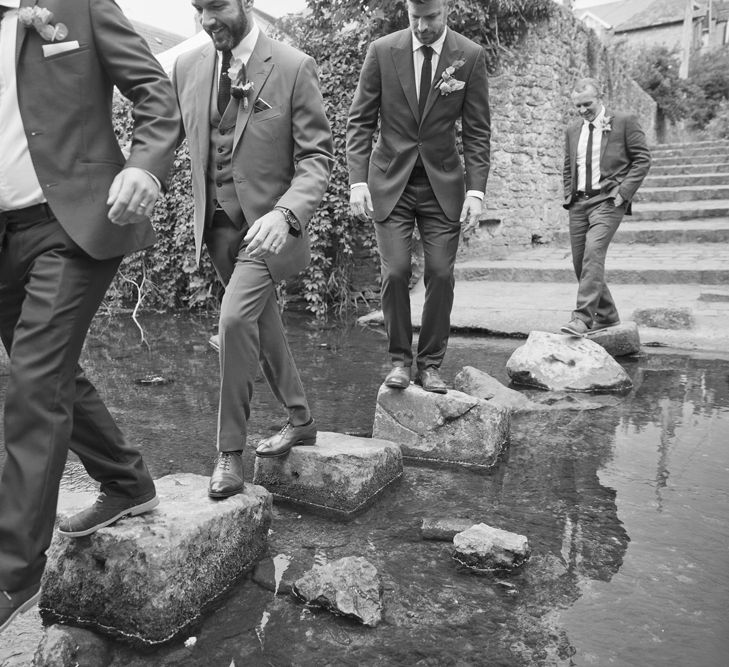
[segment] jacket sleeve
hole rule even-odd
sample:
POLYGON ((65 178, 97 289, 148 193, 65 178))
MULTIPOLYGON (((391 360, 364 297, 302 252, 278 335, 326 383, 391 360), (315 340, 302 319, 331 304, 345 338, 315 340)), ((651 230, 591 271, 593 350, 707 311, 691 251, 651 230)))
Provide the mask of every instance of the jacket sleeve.
POLYGON ((482 47, 477 54, 475 63, 467 83, 462 112, 462 128, 464 159, 466 174, 466 190, 476 190, 485 192, 490 166, 490 145, 491 131, 488 84, 485 52, 482 47))
POLYGON ((627 117, 625 125, 625 144, 628 156, 631 162, 629 170, 619 187, 619 193, 625 201, 631 201, 647 174, 651 164, 651 157, 647 142, 646 136, 635 116, 631 115, 627 117))

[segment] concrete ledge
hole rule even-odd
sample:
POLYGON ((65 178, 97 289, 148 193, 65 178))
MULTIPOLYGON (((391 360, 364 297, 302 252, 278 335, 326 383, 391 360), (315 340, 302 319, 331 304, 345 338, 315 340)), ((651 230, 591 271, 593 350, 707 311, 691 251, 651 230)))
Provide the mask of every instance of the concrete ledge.
POLYGON ((307 508, 332 517, 346 519, 369 507, 384 489, 402 476, 403 468, 401 451, 397 444, 381 439, 370 439, 329 432, 319 432, 316 447, 294 447, 287 456, 278 458, 256 458, 253 482, 262 485, 272 493, 276 500, 307 508))
MULTIPOLYGON (((206 607, 252 566, 266 548, 271 518, 271 496, 264 488, 247 484, 243 493, 221 501, 210 500, 207 495, 208 477, 190 474, 176 474, 156 480, 160 505, 154 511, 138 517, 125 519, 88 537, 73 539, 56 534, 48 553, 48 563, 43 582, 41 607, 45 617, 57 622, 83 626, 137 645, 156 645, 171 640, 197 621, 206 607)), ((96 494, 66 492, 59 502, 60 514, 72 514, 93 502, 96 494)))

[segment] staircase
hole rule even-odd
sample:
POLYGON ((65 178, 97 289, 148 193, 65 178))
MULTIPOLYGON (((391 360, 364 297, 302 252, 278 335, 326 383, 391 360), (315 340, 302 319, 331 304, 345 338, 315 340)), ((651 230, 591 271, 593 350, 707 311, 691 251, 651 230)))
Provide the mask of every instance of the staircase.
MULTIPOLYGON (((625 217, 608 250, 606 275, 623 320, 633 320, 635 311, 646 309, 680 309, 689 312, 695 323, 686 330, 671 330, 639 325, 642 341, 681 347, 723 349, 729 354, 729 166, 729 140, 685 144, 666 144, 652 149, 653 165, 633 204, 633 215, 625 217)), ((566 214, 563 228, 552 244, 513 252, 508 258, 500 260, 472 259, 456 264, 456 298, 452 320, 453 327, 508 335, 525 334, 534 329, 556 331, 569 320, 575 299, 577 283, 572 268, 566 214)), ((414 320, 418 319, 423 296, 421 284, 413 292, 414 320)))

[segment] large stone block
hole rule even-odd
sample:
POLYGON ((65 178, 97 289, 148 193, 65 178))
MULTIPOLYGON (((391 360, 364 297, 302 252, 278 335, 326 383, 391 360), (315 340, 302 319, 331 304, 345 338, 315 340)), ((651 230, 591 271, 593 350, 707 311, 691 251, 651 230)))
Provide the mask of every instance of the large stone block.
POLYGON ((506 369, 513 382, 544 389, 580 392, 623 392, 632 389, 632 382, 626 372, 610 355, 603 347, 588 339, 532 330, 525 344, 516 349, 507 362, 506 369))
MULTIPOLYGON (((207 497, 208 477, 189 474, 177 474, 161 478, 156 483, 160 504, 154 511, 138 517, 124 519, 87 537, 72 539, 56 534, 48 552, 48 563, 43 582, 41 609, 54 620, 86 627, 142 645, 158 644, 172 639, 198 620, 205 607, 226 590, 235 580, 252 566, 266 548, 272 505, 271 495, 261 487, 247 484, 243 493, 218 502, 207 497)), ((93 502, 95 496, 86 492, 67 492, 62 494, 59 504, 60 515, 73 513, 93 502)))
POLYGON ((272 493, 276 499, 312 509, 336 517, 347 518, 368 507, 387 486, 402 476, 403 468, 401 451, 398 445, 384 439, 364 438, 329 432, 318 432, 316 447, 294 447, 287 456, 278 458, 256 458, 254 473, 254 483, 262 485, 272 493))
POLYGON ((509 411, 458 391, 451 390, 446 394, 428 393, 413 383, 405 390, 391 389, 382 384, 378 393, 373 430, 373 436, 399 443, 405 458, 488 467, 493 466, 508 440, 509 432, 509 411))
POLYGON ((635 322, 622 322, 624 323, 598 331, 590 335, 589 339, 604 348, 608 353, 614 357, 638 354, 640 351, 640 340, 638 328, 635 322))

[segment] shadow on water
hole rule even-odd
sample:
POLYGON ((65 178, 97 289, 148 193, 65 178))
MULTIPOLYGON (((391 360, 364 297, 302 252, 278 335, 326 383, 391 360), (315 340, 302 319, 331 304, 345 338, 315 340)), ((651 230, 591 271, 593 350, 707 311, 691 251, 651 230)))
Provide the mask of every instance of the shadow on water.
MULTIPOLYGON (((285 555, 295 575, 322 561, 350 555, 363 555, 379 569, 385 584, 385 620, 374 630, 322 612, 312 612, 289 596, 275 595, 246 577, 192 633, 197 642, 188 648, 181 641, 147 654, 115 643, 113 667, 145 665, 213 666, 250 665, 725 665, 729 649, 729 623, 725 609, 728 575, 729 362, 665 354, 653 354, 624 363, 636 386, 628 396, 607 398, 600 410, 549 413, 537 420, 515 421, 511 445, 499 465, 489 472, 407 465, 403 479, 366 512, 346 524, 276 506, 268 555, 285 555), (424 516, 468 518, 527 535, 534 554, 521 573, 508 577, 474 575, 452 561, 447 543, 421 541, 418 528, 424 516)), ((130 440, 139 444, 155 477, 177 472, 208 474, 213 460, 218 381, 217 356, 206 344, 215 322, 204 318, 143 316, 149 349, 139 347, 137 329, 126 319, 97 319, 82 362, 130 440), (155 375, 172 381, 166 385, 138 385, 134 380, 155 375)), ((287 330, 320 430, 370 434, 378 386, 389 367, 383 333, 353 325, 318 329, 301 316, 288 316, 287 330)), ((443 373, 450 383, 463 365, 473 365, 508 383, 504 363, 521 341, 456 336, 451 343, 443 373)), ((284 416, 263 380, 257 379, 250 439, 252 444, 280 427, 284 416)), ((79 488, 89 484, 78 463, 70 460, 63 486, 79 488)), ((252 474, 253 454, 244 454, 249 481, 252 474)))

